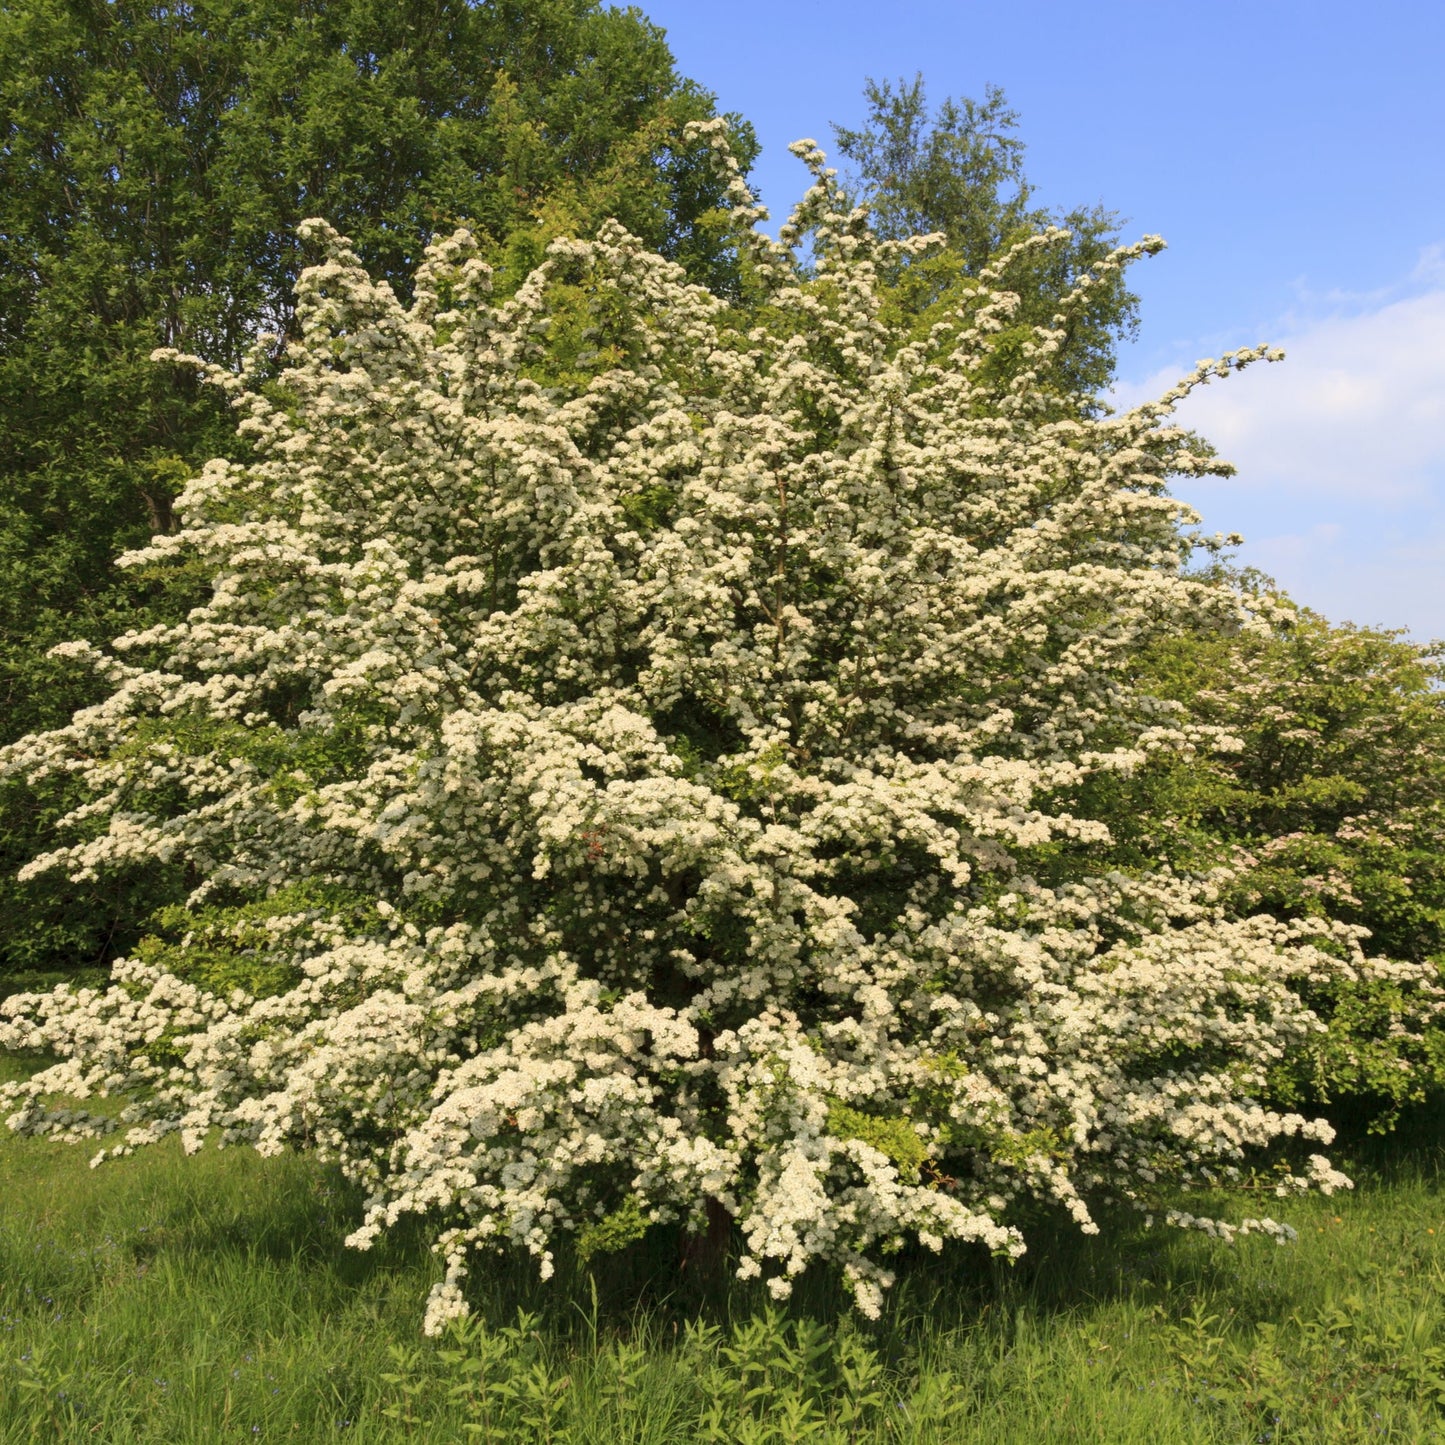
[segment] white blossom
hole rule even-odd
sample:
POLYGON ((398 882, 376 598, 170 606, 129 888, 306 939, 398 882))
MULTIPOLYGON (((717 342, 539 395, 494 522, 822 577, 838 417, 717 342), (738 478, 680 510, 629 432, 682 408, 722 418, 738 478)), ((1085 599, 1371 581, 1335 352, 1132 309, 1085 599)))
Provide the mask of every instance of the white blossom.
MULTIPOLYGON (((1292 984, 1367 964, 1351 931, 1226 917, 1210 878, 1038 873, 1044 854, 1086 857, 1108 828, 1058 802, 1090 778, 1218 743, 1131 688, 1129 659, 1153 636, 1234 604, 1185 572, 1187 508, 1163 489, 1171 453, 1194 462, 1167 416, 1194 383, 1265 354, 1245 351, 1203 368, 1158 403, 1107 416, 1048 381, 1055 332, 1036 332, 1028 371, 999 372, 999 337, 1017 303, 1000 260, 956 312, 919 337, 889 325, 874 271, 880 248, 806 143, 816 180, 785 236, 815 227, 817 276, 751 226, 761 212, 734 173, 737 221, 766 305, 742 318, 613 224, 594 241, 560 241, 511 299, 499 302, 465 232, 432 246, 406 307, 320 221, 306 224, 327 255, 299 281, 299 329, 282 374, 207 372, 232 397, 255 459, 208 464, 176 504, 184 525, 127 560, 204 569, 212 594, 182 623, 126 636, 92 660, 113 687, 106 701, 0 754, 9 775, 73 774, 89 788, 68 843, 30 865, 84 879, 132 861, 193 870, 195 911, 235 909, 238 954, 281 970, 279 990, 214 989, 184 961, 122 960, 106 991, 62 988, 0 1004, 0 1047, 54 1050, 60 1062, 0 1091, 12 1128, 64 1138, 103 1138, 116 1124, 80 1107, 97 1094, 130 1097, 108 1156, 163 1138, 313 1149, 367 1188, 358 1248, 409 1213, 430 1219, 447 1270, 425 1313, 429 1331, 463 1311, 467 1260, 478 1247, 520 1247, 549 1272, 559 1241, 636 1199, 651 1222, 696 1220, 710 1197, 738 1221, 742 1277, 764 1275, 779 1295, 814 1261, 838 1265, 864 1312, 877 1313, 892 1247, 964 1239, 1016 1257, 1021 1203, 1053 1199, 1087 1230, 1105 1196, 1158 1206, 1166 1189, 1212 1183, 1278 1138, 1328 1139, 1328 1128, 1256 1102, 1268 1065, 1318 1026, 1292 984)), ((1349 1183, 1320 1156, 1283 1191, 1349 1183)), ((1175 1223, 1237 1233, 1175 1211, 1175 1223)), ((1111 256, 1111 271, 1157 242, 1111 256)))

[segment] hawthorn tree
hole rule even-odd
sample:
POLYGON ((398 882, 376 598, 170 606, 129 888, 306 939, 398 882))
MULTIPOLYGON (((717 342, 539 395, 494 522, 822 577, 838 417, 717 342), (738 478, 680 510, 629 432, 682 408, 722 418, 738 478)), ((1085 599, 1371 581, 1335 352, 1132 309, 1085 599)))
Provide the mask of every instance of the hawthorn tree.
POLYGON ((922 339, 889 323, 877 271, 934 243, 878 240, 804 141, 815 182, 783 234, 813 236, 813 266, 751 228, 759 215, 715 121, 694 133, 717 149, 759 304, 743 317, 619 226, 549 245, 546 261, 504 299, 465 231, 432 246, 405 302, 322 222, 307 226, 328 259, 303 273, 283 372, 199 367, 239 410, 252 458, 209 462, 178 499, 179 528, 126 560, 130 566, 196 568, 212 579, 209 599, 182 621, 72 650, 106 679, 106 699, 0 755, 14 777, 75 776, 89 795, 68 819, 74 839, 30 866, 84 880, 131 861, 185 869, 192 891, 170 926, 116 966, 109 988, 13 997, 0 1007, 0 1047, 52 1049, 60 1061, 2 1090, 14 1129, 108 1142, 97 1161, 165 1137, 316 1149, 369 1191, 358 1247, 410 1213, 427 1219, 446 1268, 426 1311, 430 1331, 466 1309, 463 1282, 475 1249, 521 1247, 550 1272, 560 1242, 612 1246, 658 1223, 735 1222, 740 1276, 764 1275, 779 1298, 814 1260, 839 1269, 864 1312, 877 1313, 895 1247, 964 1239, 1012 1258, 1039 1200, 1092 1230, 1099 1202, 1122 1199, 1220 1235, 1289 1229, 1268 1217, 1231 1225, 1172 1207, 1180 1189, 1248 1183, 1271 1157, 1275 1193, 1347 1184, 1321 1154, 1279 1152, 1282 1140, 1328 1140, 1330 1127, 1259 1103, 1268 1070, 1321 1026, 1299 995, 1300 981, 1371 970, 1355 931, 1326 917, 1231 916, 1225 874, 1034 865, 1052 844, 1106 839, 1100 818, 1058 804, 1066 789, 1206 748, 1218 735, 1130 679, 1141 648, 1184 627, 1246 623, 1234 594, 1188 573, 1187 508, 1165 492, 1167 476, 1211 467, 1167 417, 1191 386, 1265 355, 1245 350, 1208 365, 1158 401, 1114 417, 1059 402, 1067 317, 1154 240, 1111 254, 1030 340, 1005 383, 991 357, 1020 302, 1008 279, 1065 236, 1047 231, 1000 257, 922 339), (116 1092, 129 1098, 119 1121, 83 1101, 116 1092))

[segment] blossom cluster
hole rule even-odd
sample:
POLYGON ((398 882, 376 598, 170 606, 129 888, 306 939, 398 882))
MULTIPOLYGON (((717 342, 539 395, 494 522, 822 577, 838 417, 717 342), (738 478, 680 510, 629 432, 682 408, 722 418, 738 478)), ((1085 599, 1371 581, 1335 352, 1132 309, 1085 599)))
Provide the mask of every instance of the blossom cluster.
MULTIPOLYGON (((210 462, 177 503, 182 526, 127 560, 204 569, 213 588, 184 623, 125 636, 91 658, 113 685, 107 700, 0 754, 10 775, 72 774, 89 789, 69 843, 29 865, 82 878, 135 862, 186 870, 196 926, 174 945, 117 963, 109 988, 22 996, 0 1006, 0 1047, 51 1049, 60 1061, 2 1092, 12 1129, 108 1141, 97 1160, 163 1138, 313 1149, 367 1187, 358 1247, 408 1214, 426 1217, 447 1268, 426 1313, 432 1331, 465 1308, 463 1278, 479 1249, 521 1246, 549 1273, 559 1242, 625 1212, 700 1227, 711 1204, 736 1221, 742 1276, 765 1276, 778 1297, 814 1261, 839 1268, 865 1312, 877 1312, 897 1247, 965 1239, 1016 1257, 1028 1204, 1052 1200, 1088 1230, 1104 1200, 1154 1207, 1167 1190, 1227 1184, 1280 1139, 1329 1139, 1328 1126, 1257 1102, 1266 1071, 1319 1024, 1300 998, 1303 982, 1370 968, 1350 928, 1228 916, 1217 877, 1089 872, 1081 862, 1106 826, 1057 802, 1083 780, 1218 740, 1131 683, 1131 658, 1154 637, 1237 605, 1187 571, 1189 511, 1166 493, 1167 474, 1206 467, 1168 416, 1188 388, 1265 352, 1208 363, 1162 400, 1117 416, 1057 388, 1049 363, 1089 283, 1019 345, 1005 256, 943 320, 914 335, 888 322, 867 215, 847 209, 816 146, 799 145, 815 181, 779 244, 751 228, 758 210, 735 174, 732 191, 755 298, 731 308, 612 224, 591 241, 565 241, 505 300, 464 231, 430 249, 406 306, 323 223, 307 223, 326 259, 304 273, 282 373, 207 371, 233 397, 253 459, 210 462), (208 971, 220 938, 267 986, 221 986, 208 971), (84 1101, 117 1092, 130 1099, 118 1126, 84 1101), (807 266, 787 248, 809 233, 807 266)), ((1278 1193, 1347 1184, 1319 1155, 1306 1173, 1277 1172, 1278 1193)))

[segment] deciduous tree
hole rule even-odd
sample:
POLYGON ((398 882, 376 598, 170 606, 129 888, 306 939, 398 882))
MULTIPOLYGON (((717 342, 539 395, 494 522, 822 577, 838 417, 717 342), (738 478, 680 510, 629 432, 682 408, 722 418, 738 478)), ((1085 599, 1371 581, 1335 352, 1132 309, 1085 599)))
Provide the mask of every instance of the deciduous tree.
MULTIPOLYGON (((905 310, 930 317, 956 302, 956 295, 1017 240, 1053 225, 1069 230, 1069 242, 1030 253, 1026 269, 1012 277, 1020 305, 1010 319, 1021 347, 1033 326, 1050 325, 1063 300, 1117 245, 1119 216, 1097 205, 1055 212, 1039 205, 1024 169, 1025 146, 1018 133, 1019 119, 999 87, 989 86, 982 101, 948 98, 931 109, 921 74, 911 82, 868 81, 864 89, 870 113, 860 130, 833 125, 837 149, 852 165, 845 179, 852 197, 869 208, 875 229, 886 239, 940 231, 948 245, 925 258, 899 261, 891 270, 896 302, 905 310)), ((1117 344, 1136 330, 1138 298, 1129 290, 1121 273, 1112 273, 1087 289, 1087 299, 1068 305, 1056 364, 1075 397, 1094 399, 1112 380, 1117 344)), ((997 362, 1013 362, 1012 348, 1001 342, 997 362)))
MULTIPOLYGON (((876 1313, 896 1247, 966 1240, 1014 1257, 1039 1200, 1090 1228, 1102 1200, 1170 1205, 1181 1187, 1239 1184, 1285 1140, 1328 1140, 1328 1126, 1259 1103, 1268 1071, 1319 1028, 1301 982, 1371 971, 1355 932, 1327 917, 1235 916, 1222 905, 1229 877, 1037 862, 1051 844, 1107 842, 1105 820, 1059 802, 1068 789, 1207 747, 1215 736, 1135 680, 1137 659, 1157 638, 1247 620, 1234 593, 1187 572, 1189 510, 1165 493, 1166 475, 1209 468, 1168 415, 1193 384, 1263 356, 1238 352, 1124 416, 1058 406, 1067 320, 1031 331, 1024 366, 1003 382, 991 359, 1042 236, 995 260, 923 341, 891 321, 877 275, 930 242, 878 242, 804 142, 816 182, 786 233, 814 236, 814 271, 748 226, 757 213, 734 166, 728 183, 760 304, 740 314, 619 227, 549 246, 546 262, 505 299, 465 232, 432 247, 405 302, 324 225, 310 227, 327 259, 302 275, 296 330, 280 376, 201 369, 239 408, 253 457, 210 462, 179 498, 180 525, 130 561, 199 569, 212 591, 186 619, 86 653, 110 688, 102 703, 0 755, 12 775, 79 777, 90 798, 69 820, 75 840, 32 865, 85 879, 132 860, 190 869, 195 885, 176 924, 118 966, 108 990, 15 997, 0 1007, 0 1046, 54 1049, 58 1064, 4 1090, 14 1128, 103 1137, 117 1121, 84 1112, 88 1095, 129 1095, 116 1154, 163 1137, 316 1148, 370 1191, 357 1246, 411 1213, 426 1218, 446 1263, 427 1327, 460 1312, 471 1252, 510 1244, 550 1267, 562 1242, 611 1247, 655 1224, 732 1216, 743 1276, 763 1274, 778 1297, 815 1260, 838 1267, 864 1310, 876 1313)), ((1271 1176, 1277 1194, 1347 1182, 1308 1147, 1271 1176)), ((1172 1208, 1172 1221, 1220 1233, 1289 1230, 1269 1217, 1233 1226, 1172 1208)), ((728 165, 720 121, 702 131, 728 165)))

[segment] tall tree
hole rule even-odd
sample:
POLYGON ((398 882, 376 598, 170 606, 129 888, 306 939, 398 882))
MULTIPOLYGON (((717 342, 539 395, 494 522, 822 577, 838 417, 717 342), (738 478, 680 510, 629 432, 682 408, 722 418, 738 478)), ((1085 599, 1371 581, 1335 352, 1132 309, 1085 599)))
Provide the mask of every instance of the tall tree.
MULTIPOLYGON (((611 215, 718 291, 732 284, 736 265, 721 224, 722 185, 701 151, 681 138, 685 123, 713 115, 713 97, 678 76, 662 33, 635 10, 604 9, 596 0, 220 0, 15 0, 0 16, 0 737, 59 722, 92 696, 92 683, 44 654, 55 641, 107 637, 144 616, 173 617, 196 599, 184 577, 119 579, 113 557, 171 526, 171 498, 202 459, 238 453, 223 407, 188 377, 150 362, 152 349, 169 345, 233 368, 259 332, 292 330, 292 286, 304 261, 294 227, 313 214, 344 228, 373 272, 403 293, 430 236, 464 218, 481 237, 505 284, 525 274, 551 233, 592 230, 611 215)), ((52 804, 25 788, 0 798, 0 904, 11 918, 0 969, 104 954, 132 900, 14 891, 14 868, 34 851, 52 804)), ((731 126, 745 158, 756 149, 744 124, 731 126)))
MULTIPOLYGON (((947 236, 947 250, 933 258, 899 262, 893 276, 904 308, 927 314, 974 280, 1011 245, 1050 226, 1070 231, 1068 242, 1030 250, 1010 269, 1009 282, 1021 299, 1013 320, 1022 339, 1032 326, 1049 324, 1062 299, 1118 245, 1119 215, 1100 206, 1055 211, 1039 205, 1024 170, 1025 145, 1018 135, 1019 118, 998 86, 988 86, 982 101, 948 99, 931 109, 921 74, 910 82, 866 81, 867 120, 859 130, 833 125, 836 150, 851 165, 845 180, 855 201, 870 207, 874 229, 887 240, 940 231, 947 236)), ((1118 341, 1136 331, 1138 298, 1125 284, 1122 272, 1113 272, 1069 313, 1056 365, 1060 390, 1092 399, 1112 378, 1118 341)))

